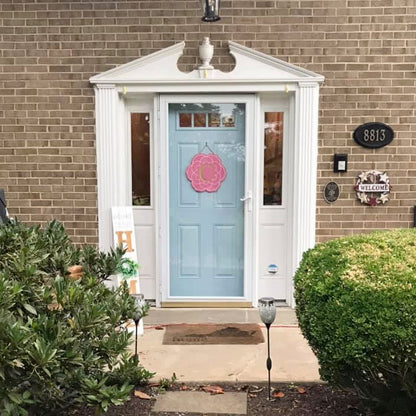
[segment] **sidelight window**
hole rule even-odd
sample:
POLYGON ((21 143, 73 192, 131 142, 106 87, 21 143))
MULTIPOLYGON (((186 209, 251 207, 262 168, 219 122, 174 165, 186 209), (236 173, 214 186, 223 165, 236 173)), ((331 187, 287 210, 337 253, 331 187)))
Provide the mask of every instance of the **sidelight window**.
POLYGON ((264 180, 263 201, 264 205, 282 205, 283 157, 283 112, 264 112, 264 180))
POLYGON ((150 189, 151 176, 150 171, 150 117, 149 113, 131 113, 131 144, 132 166, 132 205, 137 206, 150 206, 151 202, 150 189))

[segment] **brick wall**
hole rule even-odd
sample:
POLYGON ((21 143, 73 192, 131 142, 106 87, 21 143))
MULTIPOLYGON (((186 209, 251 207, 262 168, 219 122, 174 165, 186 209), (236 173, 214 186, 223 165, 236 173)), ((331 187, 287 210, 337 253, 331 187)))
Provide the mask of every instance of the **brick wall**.
POLYGON ((213 64, 223 70, 229 70, 233 63, 227 52, 226 41, 232 40, 324 75, 327 79, 321 90, 319 138, 317 232, 318 240, 374 229, 411 226, 416 197, 416 116, 415 112, 416 6, 414 0, 245 1, 222 1, 221 22, 210 24, 200 22, 199 1, 85 0, 1 0, 0 8, 0 186, 6 189, 11 214, 26 222, 42 222, 55 218, 62 220, 77 243, 95 243, 97 239, 97 220, 94 119, 94 93, 88 81, 90 76, 184 40, 187 46, 180 61, 181 69, 190 70, 197 64, 197 47, 203 36, 210 35, 217 49, 213 64), (359 205, 353 190, 355 177, 362 170, 374 169, 387 171, 393 187, 389 204, 373 208, 359 205), (358 124, 377 120, 391 125, 397 134, 392 144, 379 150, 368 150, 356 145, 350 136, 358 124), (323 186, 332 179, 341 185, 341 198, 331 206, 322 199, 323 186), (336 152, 349 153, 349 171, 345 174, 333 174, 332 155, 336 152))

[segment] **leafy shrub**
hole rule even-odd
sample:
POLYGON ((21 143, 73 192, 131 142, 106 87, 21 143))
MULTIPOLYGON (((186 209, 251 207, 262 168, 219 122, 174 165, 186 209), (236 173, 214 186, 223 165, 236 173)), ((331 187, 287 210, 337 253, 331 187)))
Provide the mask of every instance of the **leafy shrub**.
POLYGON ((379 232, 331 241, 319 245, 305 253, 295 277, 295 297, 297 304, 297 315, 301 329, 319 360, 321 377, 334 385, 356 388, 366 403, 376 409, 380 414, 393 415, 416 415, 416 231, 412 229, 379 232))
POLYGON ((111 291, 103 282, 119 267, 123 253, 120 247, 107 254, 98 252, 94 247, 77 248, 73 246, 62 225, 56 222, 49 223, 43 230, 39 227, 29 227, 13 222, 0 227, 0 415, 37 415, 58 414, 62 410, 78 403, 85 403, 96 407, 97 411, 106 410, 109 404, 119 404, 128 399, 132 385, 147 381, 152 375, 142 368, 126 352, 130 343, 131 334, 121 325, 131 317, 134 310, 134 304, 125 285, 111 291), (76 281, 69 277, 66 269, 75 264, 82 264, 85 276, 76 281))

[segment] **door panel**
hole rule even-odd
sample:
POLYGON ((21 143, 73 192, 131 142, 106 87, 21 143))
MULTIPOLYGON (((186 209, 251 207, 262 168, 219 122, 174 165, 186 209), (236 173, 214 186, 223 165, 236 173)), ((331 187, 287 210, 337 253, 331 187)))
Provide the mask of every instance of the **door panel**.
POLYGON ((200 229, 199 225, 178 225, 179 235, 179 253, 180 272, 178 276, 180 278, 185 278, 190 277, 195 278, 199 278, 200 272, 200 229))
MULTIPOLYGON (((239 200, 244 194, 245 172, 245 106, 241 104, 169 104, 169 204, 170 218, 169 223, 170 245, 170 296, 199 297, 231 297, 244 295, 244 203, 239 200), (216 192, 197 192, 184 174, 192 159, 198 153, 214 153, 219 156, 226 171, 226 177, 216 192)), ((205 170, 201 167, 200 176, 204 181, 205 170)))
MULTIPOLYGON (((189 182, 184 173, 183 175, 179 175, 179 177, 176 183, 177 187, 176 192, 180 194, 179 207, 199 207, 200 203, 200 194, 196 192, 189 186, 189 182)), ((178 143, 177 147, 179 164, 178 167, 185 169, 194 155, 198 152, 198 144, 182 143, 178 143)), ((173 181, 170 186, 174 185, 173 181)))
POLYGON ((235 268, 236 264, 234 260, 238 255, 239 248, 237 243, 238 231, 234 225, 217 225, 214 226, 214 245, 213 249, 215 252, 215 268, 214 277, 232 278, 237 274, 237 270, 235 268))

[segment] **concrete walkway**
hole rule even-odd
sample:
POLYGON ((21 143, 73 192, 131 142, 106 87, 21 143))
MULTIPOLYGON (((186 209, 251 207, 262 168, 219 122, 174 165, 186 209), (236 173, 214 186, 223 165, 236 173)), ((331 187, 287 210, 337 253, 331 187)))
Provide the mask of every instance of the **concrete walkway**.
MULTIPOLYGON (((267 355, 267 344, 249 345, 162 345, 164 330, 156 329, 161 326, 184 323, 260 323, 257 309, 251 309, 152 309, 149 316, 144 319, 145 329, 144 336, 139 337, 138 349, 140 362, 148 370, 156 373, 155 380, 162 378, 170 378, 174 372, 180 382, 212 383, 217 382, 243 382, 254 383, 267 381, 266 359, 267 355)), ((271 341, 271 356, 273 364, 271 375, 272 382, 316 382, 320 381, 317 361, 298 328, 295 313, 291 308, 277 308, 277 318, 270 331, 271 341)), ((266 330, 263 326, 263 332, 266 340, 266 330)))
POLYGON ((164 394, 158 397, 152 409, 153 413, 164 412, 176 412, 181 415, 189 413, 196 413, 205 415, 209 414, 222 415, 247 415, 247 393, 233 392, 229 392, 218 395, 211 395, 204 392, 190 391, 172 391, 164 394))

